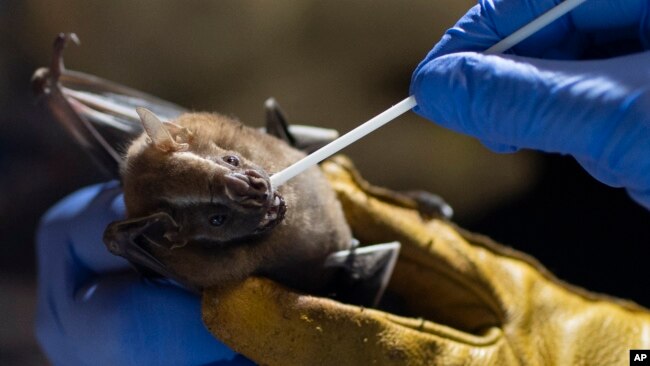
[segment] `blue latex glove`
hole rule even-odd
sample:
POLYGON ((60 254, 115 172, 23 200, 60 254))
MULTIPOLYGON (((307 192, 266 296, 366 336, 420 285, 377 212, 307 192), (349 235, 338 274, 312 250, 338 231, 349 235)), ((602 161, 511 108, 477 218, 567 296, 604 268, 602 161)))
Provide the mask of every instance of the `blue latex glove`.
POLYGON ((590 0, 512 49, 505 55, 486 56, 480 53, 556 5, 560 0, 480 0, 442 39, 415 70, 411 85, 411 93, 415 95, 418 105, 414 111, 449 128, 478 138, 487 146, 498 152, 514 151, 519 148, 529 148, 572 155, 595 177, 608 185, 626 188, 631 197, 650 209, 650 52, 643 52, 650 47, 650 3, 646 0, 590 0), (600 60, 586 60, 596 57, 600 60))
POLYGON ((53 365, 253 365, 249 360, 237 355, 215 339, 202 324, 199 298, 170 283, 146 280, 139 276, 124 259, 111 255, 102 242, 103 232, 108 222, 124 218, 124 206, 120 189, 116 182, 86 188, 70 196, 51 209, 44 218, 37 237, 39 280, 37 322, 36 336, 53 365))

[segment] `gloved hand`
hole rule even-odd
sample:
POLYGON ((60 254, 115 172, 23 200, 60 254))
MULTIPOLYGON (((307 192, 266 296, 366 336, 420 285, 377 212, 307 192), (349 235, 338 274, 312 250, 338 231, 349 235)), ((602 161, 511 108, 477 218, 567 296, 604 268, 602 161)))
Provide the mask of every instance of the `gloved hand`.
POLYGON ((402 250, 389 287, 394 304, 419 318, 411 318, 343 304, 327 299, 298 294, 268 280, 254 278, 225 291, 213 289, 204 292, 203 305, 204 321, 216 336, 234 349, 256 361, 270 365, 620 365, 628 365, 629 349, 650 348, 650 311, 632 303, 594 294, 559 281, 531 257, 496 244, 485 238, 469 234, 442 220, 423 220, 416 211, 399 206, 383 197, 374 196, 366 190, 349 162, 339 157, 322 165, 338 195, 354 233, 363 243, 375 243, 397 240, 402 243, 402 250))
POLYGON ((38 232, 38 305, 36 327, 37 338, 53 365, 252 365, 250 361, 239 356, 212 337, 201 322, 199 298, 170 283, 145 280, 130 267, 126 261, 109 253, 102 241, 103 232, 109 222, 123 218, 124 208, 121 191, 114 182, 84 189, 66 198, 47 213, 38 232))
POLYGON ((480 0, 442 39, 418 66, 413 75, 411 90, 418 104, 414 111, 449 128, 478 138, 487 146, 498 152, 514 151, 518 148, 529 148, 572 155, 591 174, 608 185, 625 188, 633 198, 650 209, 650 70, 650 52, 639 52, 650 48, 650 3, 645 0, 590 0, 512 49, 507 55, 484 55, 480 53, 556 5, 559 0, 480 0))

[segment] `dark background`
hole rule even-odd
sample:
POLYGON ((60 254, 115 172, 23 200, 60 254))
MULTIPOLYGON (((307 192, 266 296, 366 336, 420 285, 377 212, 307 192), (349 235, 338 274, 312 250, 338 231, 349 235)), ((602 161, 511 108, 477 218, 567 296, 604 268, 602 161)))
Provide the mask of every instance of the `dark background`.
MULTIPOLYGON (((261 125, 263 100, 272 95, 280 102, 292 123, 312 124, 347 131, 407 96, 411 71, 437 40, 475 1, 311 1, 143 1, 139 2, 63 0, 52 4, 36 1, 6 1, 0 3, 0 240, 0 365, 34 365, 46 363, 33 338, 33 315, 35 296, 34 232, 40 216, 59 199, 81 187, 104 179, 80 149, 74 144, 31 94, 29 80, 34 69, 49 63, 53 36, 60 31, 75 31, 81 39, 83 46, 67 48, 66 66, 128 85, 196 110, 216 111, 237 116, 250 125, 261 125)), ((632 202, 622 190, 609 188, 590 178, 571 158, 526 152, 509 155, 494 154, 472 139, 449 132, 410 113, 346 149, 367 179, 376 184, 398 189, 425 189, 441 194, 456 209, 456 222, 535 256, 561 278, 589 289, 631 299, 650 307, 650 229, 649 212, 632 202)))

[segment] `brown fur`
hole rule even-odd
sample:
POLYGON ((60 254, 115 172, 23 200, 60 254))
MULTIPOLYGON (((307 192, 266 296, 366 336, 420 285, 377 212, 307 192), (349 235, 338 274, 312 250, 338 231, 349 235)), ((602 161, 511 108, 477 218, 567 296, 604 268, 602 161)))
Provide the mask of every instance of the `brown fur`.
MULTIPOLYGON (((287 209, 285 219, 266 234, 211 246, 202 246, 190 241, 182 247, 171 249, 153 248, 154 255, 183 279, 201 288, 240 281, 253 274, 266 276, 298 289, 310 291, 317 290, 325 281, 322 263, 329 253, 350 247, 351 233, 334 193, 318 168, 312 168, 278 189, 278 193, 285 198, 287 209)), ((133 142, 128 151, 122 171, 125 201, 129 218, 141 217, 160 211, 171 212, 169 207, 177 204, 176 213, 198 202, 225 202, 229 200, 224 187, 224 175, 232 170, 220 162, 221 156, 235 153, 241 160, 241 169, 260 169, 269 175, 282 170, 305 155, 276 138, 245 126, 239 122, 217 114, 197 113, 184 115, 172 122, 191 131, 188 151, 167 152, 159 150, 144 134, 133 142)), ((259 214, 253 207, 250 215, 259 214)), ((170 131, 176 139, 175 128, 170 131)), ((249 215, 243 209, 240 214, 249 215)), ((196 220, 203 219, 200 213, 196 220)))

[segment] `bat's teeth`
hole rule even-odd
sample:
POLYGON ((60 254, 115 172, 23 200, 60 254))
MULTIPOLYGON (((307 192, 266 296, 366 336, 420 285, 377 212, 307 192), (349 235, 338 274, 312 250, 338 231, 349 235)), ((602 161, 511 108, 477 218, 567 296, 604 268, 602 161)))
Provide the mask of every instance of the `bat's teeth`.
POLYGON ((261 227, 265 226, 272 220, 272 216, 268 214, 267 214, 261 221, 259 226, 261 227))
POLYGON ((268 212, 260 222, 258 226, 260 228, 264 228, 278 218, 278 216, 277 212, 268 212))
POLYGON ((284 214, 286 210, 286 207, 284 203, 284 199, 276 193, 271 205, 265 215, 261 220, 256 231, 259 233, 266 232, 274 227, 284 218, 284 214))

